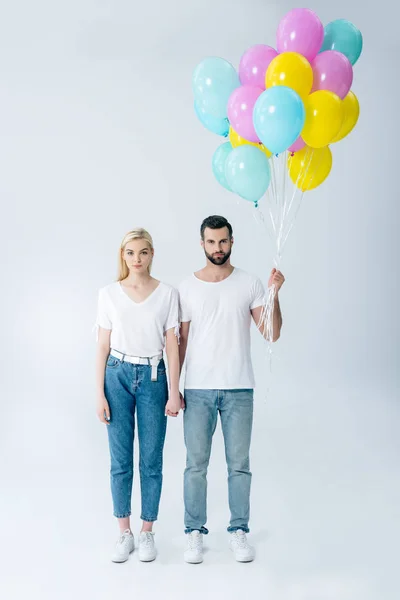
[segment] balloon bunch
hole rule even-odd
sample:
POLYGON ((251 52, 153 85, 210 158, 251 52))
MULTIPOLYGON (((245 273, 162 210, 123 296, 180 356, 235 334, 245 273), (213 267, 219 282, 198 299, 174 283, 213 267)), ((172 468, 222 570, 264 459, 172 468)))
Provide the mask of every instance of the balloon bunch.
POLYGON ((324 28, 317 15, 309 9, 293 9, 281 20, 277 33, 277 51, 268 45, 257 45, 248 49, 242 56, 238 73, 230 63, 219 57, 208 57, 196 67, 193 76, 193 87, 196 114, 203 125, 212 132, 229 138, 229 142, 218 149, 213 158, 213 171, 220 184, 247 200, 257 203, 267 190, 272 176, 268 158, 289 150, 288 168, 291 179, 304 191, 317 187, 325 180, 331 169, 332 157, 329 145, 343 139, 354 127, 359 117, 359 105, 356 95, 350 90, 353 79, 353 66, 359 58, 362 48, 362 35, 350 21, 336 19, 324 28), (311 158, 309 149, 313 150, 311 158))
POLYGON ((285 15, 279 24, 277 32, 277 49, 261 44, 249 48, 241 57, 238 73, 227 60, 216 57, 208 57, 197 66, 193 75, 193 89, 196 114, 203 125, 212 132, 230 139, 215 150, 211 167, 217 180, 223 187, 258 206, 258 202, 268 190, 268 208, 271 219, 267 228, 276 244, 275 265, 279 264, 282 251, 297 214, 303 192, 316 188, 328 177, 332 166, 331 144, 337 143, 350 133, 356 124, 359 116, 359 102, 351 88, 353 81, 353 67, 362 52, 362 34, 352 23, 343 19, 333 21, 324 27, 317 15, 309 9, 297 8, 285 15))

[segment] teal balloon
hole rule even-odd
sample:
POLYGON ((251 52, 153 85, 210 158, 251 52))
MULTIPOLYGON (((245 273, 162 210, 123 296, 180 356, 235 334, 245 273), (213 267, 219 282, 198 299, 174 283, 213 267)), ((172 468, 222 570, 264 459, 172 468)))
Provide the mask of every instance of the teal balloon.
POLYGON ((248 145, 243 145, 235 148, 230 152, 226 160, 225 173, 228 184, 232 190, 246 200, 256 203, 260 200, 267 190, 270 182, 270 168, 268 160, 265 154, 256 147, 248 145))
POLYGON ((232 151, 232 147, 230 142, 226 142, 218 147, 213 156, 212 163, 212 167, 213 173, 218 182, 225 188, 229 191, 233 191, 229 185, 225 174, 226 162, 229 156, 232 151))
POLYGON ((200 121, 204 127, 213 133, 225 137, 227 137, 229 133, 229 122, 227 118, 223 118, 223 119, 215 117, 206 113, 204 109, 195 102, 194 108, 197 116, 200 121))
POLYGON ((196 68, 193 74, 192 85, 195 100, 199 107, 209 115, 218 118, 223 119, 227 117, 227 106, 229 98, 233 91, 240 86, 240 82, 239 77, 234 67, 227 61, 218 57, 208 57, 201 62, 196 68))
POLYGON ((298 138, 303 128, 305 119, 305 111, 303 102, 297 93, 291 88, 284 86, 274 86, 264 91, 258 98, 254 107, 253 116, 253 121, 256 133, 263 144, 274 154, 278 154, 289 148, 298 138))
POLYGON ((346 56, 352 65, 356 63, 361 54, 363 45, 363 40, 361 32, 350 22, 344 19, 340 19, 331 22, 324 27, 324 40, 320 52, 328 50, 334 50, 340 52, 346 56))

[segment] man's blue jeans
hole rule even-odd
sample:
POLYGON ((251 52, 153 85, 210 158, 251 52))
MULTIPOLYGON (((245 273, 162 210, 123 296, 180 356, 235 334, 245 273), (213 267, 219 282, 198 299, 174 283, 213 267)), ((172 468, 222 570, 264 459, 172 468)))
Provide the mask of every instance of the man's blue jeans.
POLYGON ((186 467, 184 475, 185 534, 196 530, 209 533, 205 526, 207 519, 207 472, 211 450, 212 438, 216 428, 218 413, 220 414, 228 473, 229 504, 231 515, 228 531, 242 530, 248 533, 249 527, 251 474, 249 460, 249 455, 253 416, 253 389, 221 390, 199 390, 185 389, 184 435, 187 454, 186 467))

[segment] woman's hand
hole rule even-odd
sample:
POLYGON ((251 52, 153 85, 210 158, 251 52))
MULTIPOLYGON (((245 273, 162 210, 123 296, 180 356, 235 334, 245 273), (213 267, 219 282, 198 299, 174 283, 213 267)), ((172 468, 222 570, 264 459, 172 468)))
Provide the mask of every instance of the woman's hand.
POLYGON ((104 395, 98 398, 96 411, 99 419, 102 423, 109 425, 110 419, 110 411, 108 402, 105 396, 104 395))
POLYGON ((173 417, 177 417, 179 413, 181 406, 181 401, 180 396, 178 391, 175 393, 170 393, 168 401, 165 408, 165 414, 168 416, 173 417))

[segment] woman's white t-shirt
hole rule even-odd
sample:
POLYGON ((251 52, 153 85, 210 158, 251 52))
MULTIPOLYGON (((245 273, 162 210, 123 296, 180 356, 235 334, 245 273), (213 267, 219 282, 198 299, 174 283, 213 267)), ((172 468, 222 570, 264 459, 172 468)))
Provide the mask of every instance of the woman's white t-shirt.
POLYGON ((250 340, 251 310, 265 304, 265 291, 260 279, 238 268, 234 268, 230 276, 219 282, 207 282, 200 280, 193 274, 181 283, 179 287, 181 312, 181 322, 191 322, 186 357, 186 366, 185 389, 253 389, 255 384, 250 351, 250 340))
POLYGON ((161 282, 155 290, 143 301, 139 303, 132 300, 123 289, 119 281, 100 289, 98 299, 98 309, 96 325, 111 331, 110 342, 111 348, 129 356, 142 357, 151 357, 162 353, 165 345, 165 335, 168 330, 174 328, 177 336, 179 329, 179 300, 178 291, 171 286, 161 282))

